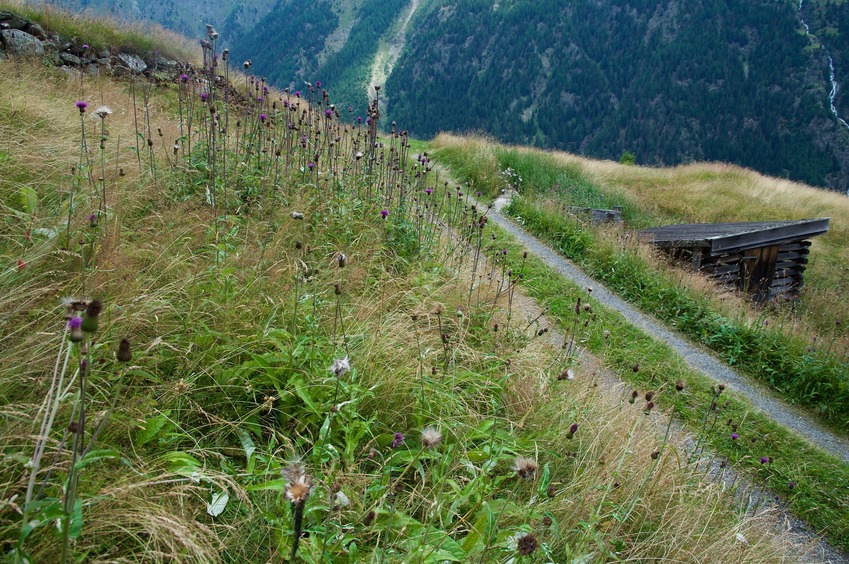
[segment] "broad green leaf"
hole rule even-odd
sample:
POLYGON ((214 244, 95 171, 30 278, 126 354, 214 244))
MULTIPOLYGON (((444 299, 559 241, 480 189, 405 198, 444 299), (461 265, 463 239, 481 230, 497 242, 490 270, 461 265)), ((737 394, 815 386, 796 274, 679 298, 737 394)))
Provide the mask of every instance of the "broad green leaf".
POLYGON ((35 214, 37 207, 38 200, 36 191, 31 187, 25 186, 20 189, 20 198, 22 209, 30 215, 35 214))
POLYGON ((142 446, 149 442, 159 434, 168 421, 168 416, 171 412, 165 412, 161 414, 150 418, 145 421, 144 426, 137 432, 136 439, 137 446, 142 446))
POLYGON ((277 490, 281 491, 285 488, 287 483, 286 479, 282 478, 259 484, 248 486, 245 489, 250 492, 262 491, 271 490, 277 490))
POLYGON ((94 450, 87 453, 75 463, 75 468, 78 470, 82 469, 91 464, 100 460, 111 459, 117 459, 121 458, 121 454, 112 449, 103 449, 99 450, 94 450))
POLYGON ((250 468, 252 465, 252 456, 256 450, 256 446, 248 432, 243 429, 238 429, 237 433, 240 439, 241 444, 245 452, 247 464, 250 468))
POLYGON ((538 491, 539 496, 546 496, 549 485, 550 485, 551 479, 550 467, 548 462, 546 462, 543 468, 542 474, 539 482, 538 491))
POLYGON ((224 510, 229 500, 229 495, 225 490, 220 492, 217 492, 213 495, 211 500, 207 507, 207 513, 212 516, 215 517, 219 516, 224 510))

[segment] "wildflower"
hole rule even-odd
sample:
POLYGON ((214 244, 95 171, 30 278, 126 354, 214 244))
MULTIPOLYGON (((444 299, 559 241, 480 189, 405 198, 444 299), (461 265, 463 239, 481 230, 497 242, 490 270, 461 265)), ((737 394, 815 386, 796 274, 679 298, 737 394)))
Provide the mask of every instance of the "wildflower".
POLYGON ((243 62, 243 68, 245 69, 249 69, 252 64, 252 61, 249 59, 243 62))
POLYGON ((303 465, 299 463, 294 463, 283 470, 283 475, 287 482, 285 490, 286 498, 294 505, 301 505, 306 502, 311 492, 312 484, 311 478, 305 472, 303 465))
POLYGON ((760 458, 761 465, 766 464, 767 464, 771 462, 771 459, 768 457, 764 456, 760 458))
POLYGON ((383 208, 380 213, 383 219, 385 220, 387 217, 389 213, 387 209, 383 208))
POLYGON ((300 98, 301 96, 301 92, 299 91, 295 91, 294 94, 296 98, 300 98))
POLYGON ((738 433, 734 432, 736 433, 732 433, 731 438, 731 439, 736 441, 739 437, 738 433))
POLYGON ((310 162, 307 166, 310 171, 313 171, 316 165, 315 164, 315 163, 310 162))
POLYGON ((550 516, 547 515, 543 517, 542 522, 543 526, 547 527, 551 526, 553 521, 552 520, 550 516))
POLYGON ((326 109, 325 111, 325 115, 328 119, 329 118, 331 117, 333 112, 332 111, 331 109, 326 109))
POLYGON ((184 73, 182 73, 179 78, 181 82, 185 84, 188 83, 189 79, 190 78, 188 74, 184 73))
POLYGON ((345 356, 344 358, 334 360, 332 364, 328 369, 338 377, 339 377, 350 370, 350 366, 349 357, 345 356))
POLYGON ((547 489, 547 497, 550 498, 554 498, 556 495, 556 490, 554 486, 553 485, 549 485, 547 489))
POLYGON ((571 368, 567 368, 561 372, 557 379, 561 381, 564 380, 570 381, 574 379, 575 377, 575 373, 571 368))
POLYGON ((206 102, 207 101, 209 96, 207 92, 206 94, 205 92, 200 94, 200 98, 202 102, 206 102))
POLYGON ((648 391, 645 393, 645 397, 646 401, 650 401, 653 399, 654 393, 653 391, 648 391))
POLYGON ((76 315, 76 311, 80 310, 84 307, 84 303, 76 298, 72 297, 63 297, 60 303, 65 309, 65 318, 70 319, 76 315))
POLYGON ((646 406, 644 413, 648 415, 651 412, 655 405, 653 401, 649 401, 646 406))
POLYGON ((514 466, 514 470, 519 477, 525 480, 529 480, 533 478, 537 467, 537 463, 534 459, 520 456, 515 459, 514 466))
POLYGON ((432 426, 429 426, 422 431, 421 438, 422 447, 428 449, 436 448, 442 442, 442 436, 438 429, 432 426))
POLYGON ((678 382, 677 380, 675 387, 676 391, 680 392, 684 390, 685 386, 685 382, 683 380, 679 380, 678 382))
POLYGON ((267 118, 266 114, 262 113, 258 115, 261 122, 265 122, 267 118))
POLYGON ((91 333, 97 331, 98 327, 98 318, 102 308, 101 302, 97 300, 93 300, 87 304, 81 327, 83 331, 91 333))
POLYGON ((85 113, 86 109, 88 106, 87 102, 81 101, 76 101, 75 105, 79 110, 81 114, 85 113))
POLYGON ((124 338, 119 342, 118 352, 117 350, 116 356, 117 360, 121 362, 128 362, 132 359, 132 355, 128 339, 124 338))
POLYGON ((517 551, 520 556, 526 556, 532 554, 536 549, 538 545, 538 542, 536 538, 532 533, 528 533, 518 539, 517 544, 517 551))
POLYGON ((566 434, 566 438, 568 439, 572 439, 577 431, 578 429, 578 425, 577 423, 573 423, 570 427, 566 434))
POLYGON ((355 159, 358 160, 359 160, 363 157, 363 153, 360 151, 358 151, 355 155, 355 159))
POLYGON ((86 219, 89 225, 89 227, 93 228, 97 227, 98 215, 97 213, 93 213, 89 215, 88 215, 86 219))
POLYGON ((290 561, 295 561, 295 559, 302 531, 303 512, 305 504, 310 494, 312 486, 311 478, 305 472, 303 466, 299 463, 295 463, 286 468, 283 472, 283 476, 287 481, 285 492, 286 497, 291 503, 294 515, 294 521, 293 528, 294 538, 292 551, 290 561))
POLYGON ((391 448, 395 449, 399 448, 402 443, 403 443, 405 439, 404 435, 400 432, 396 432, 395 434, 394 432, 393 440, 391 444, 391 448))
POLYGON ((428 196, 432 194, 432 190, 431 188, 427 188, 425 191, 426 195, 428 195, 428 196))
POLYGON ((74 316, 69 319, 67 326, 70 332, 69 339, 72 342, 81 342, 84 338, 82 330, 82 318, 78 316, 74 316))
POLYGON ((788 485, 789 489, 791 490, 795 489, 796 483, 792 481, 790 481, 788 485))
POLYGON ((83 44, 82 47, 83 50, 87 50, 91 47, 87 44, 83 44))
POLYGON ((636 399, 637 398, 639 394, 637 390, 633 390, 629 399, 629 403, 632 404, 634 404, 636 399))

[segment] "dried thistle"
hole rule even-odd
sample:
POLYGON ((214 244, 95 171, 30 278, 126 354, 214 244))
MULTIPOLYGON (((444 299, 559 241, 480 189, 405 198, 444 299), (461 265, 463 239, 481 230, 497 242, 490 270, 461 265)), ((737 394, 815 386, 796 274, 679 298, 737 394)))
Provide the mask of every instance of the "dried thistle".
POLYGON ((535 459, 520 456, 515 459, 514 466, 514 470, 519 477, 525 480, 532 480, 537 468, 537 463, 535 459))

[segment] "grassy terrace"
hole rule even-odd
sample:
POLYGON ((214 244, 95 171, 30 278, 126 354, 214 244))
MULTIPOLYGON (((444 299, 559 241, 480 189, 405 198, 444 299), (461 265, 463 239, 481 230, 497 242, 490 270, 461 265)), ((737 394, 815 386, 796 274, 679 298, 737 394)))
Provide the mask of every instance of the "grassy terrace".
MULTIPOLYGON (((605 207, 624 202, 623 216, 633 223, 647 225, 654 218, 642 216, 635 200, 626 193, 604 192, 584 176, 573 162, 564 164, 548 154, 503 148, 482 140, 440 136, 435 142, 437 159, 468 184, 467 190, 496 194, 504 184, 522 178, 523 197, 517 198, 508 210, 530 230, 642 308, 671 321, 684 332, 716 348, 730 362, 755 371, 761 367, 745 357, 750 355, 763 364, 779 360, 784 366, 807 371, 809 380, 825 375, 828 380, 808 382, 809 390, 835 382, 837 392, 824 392, 817 412, 837 429, 844 429, 839 394, 845 387, 845 360, 841 360, 838 335, 823 351, 807 346, 807 337, 798 337, 781 326, 783 311, 753 312, 738 300, 732 305, 746 313, 730 316, 729 296, 715 296, 710 286, 658 260, 649 250, 609 229, 594 229, 566 217, 560 208, 540 203, 542 196, 575 198, 569 204, 605 207), (567 195, 552 194, 547 188, 556 183, 571 186, 567 195), (739 359, 731 355, 737 346, 739 359), (745 315, 756 315, 754 322, 745 315)), ((712 400, 711 383, 690 371, 682 360, 662 343, 655 342, 623 322, 619 315, 593 308, 602 321, 585 343, 638 390, 647 385, 671 391, 681 379, 689 383, 690 395, 664 393, 657 401, 683 419, 705 441, 739 467, 745 467, 785 497, 796 513, 820 530, 827 530, 836 543, 846 546, 849 532, 849 507, 844 496, 832 494, 849 485, 849 466, 817 451, 757 413, 742 398, 723 398, 713 424, 703 410, 712 400), (772 461, 767 467, 760 462, 764 455, 772 461), (806 482, 810 488, 801 492, 800 481, 806 482)), ((528 257, 521 284, 569 329, 576 299, 590 300, 584 290, 564 281, 543 264, 528 257)), ((521 249, 505 233, 493 244, 509 249, 508 256, 521 255, 521 249)), ((794 400, 798 382, 789 379, 777 388, 794 400)), ((518 269, 519 258, 510 265, 518 269)), ((794 324, 799 333, 802 321, 794 324)))
MULTIPOLYGON (((0 424, 0 543, 10 561, 256 562, 299 558, 307 562, 455 562, 655 560, 766 561, 805 559, 790 536, 775 534, 774 514, 740 506, 698 470, 646 398, 705 415, 714 401, 694 378, 675 392, 641 368, 638 400, 595 388, 590 367, 576 364, 573 351, 554 348, 513 302, 516 288, 505 283, 511 268, 542 284, 535 292, 568 291, 550 309, 569 327, 568 342, 601 346, 613 366, 630 366, 635 336, 606 312, 573 311, 578 290, 543 280, 544 268, 507 246, 412 150, 406 137, 342 122, 319 92, 263 93, 260 81, 245 80, 247 106, 230 106, 198 76, 152 85, 66 75, 37 61, 0 64, 0 158, 7 173, 0 180, 0 424), (437 215, 450 225, 450 234, 435 227, 437 215)), ((835 493, 841 469, 820 477, 810 471, 828 467, 813 453, 791 459, 765 446, 761 455, 776 457, 757 471, 769 483, 798 481, 790 497, 797 510, 835 493)), ((721 415, 736 418, 741 436, 768 444, 772 431, 737 409, 734 399, 721 415)), ((845 545, 847 527, 826 501, 807 517, 833 520, 820 528, 845 545)), ((663 366, 663 348, 657 347, 645 366, 663 366)), ((744 468, 749 450, 741 444, 732 464, 744 468)), ((704 435, 719 445, 719 431, 704 435)))

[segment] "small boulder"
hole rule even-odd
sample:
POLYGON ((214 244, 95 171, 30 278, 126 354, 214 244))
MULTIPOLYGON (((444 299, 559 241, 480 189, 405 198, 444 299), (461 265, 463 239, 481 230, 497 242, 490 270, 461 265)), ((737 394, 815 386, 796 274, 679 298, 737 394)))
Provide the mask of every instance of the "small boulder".
POLYGON ((76 66, 80 66, 82 64, 82 60, 78 57, 68 52, 63 52, 59 55, 61 60, 65 63, 76 66))
POLYGON ((42 41, 47 40, 48 36, 45 30, 37 23, 33 23, 35 22, 29 24, 25 31, 31 35, 42 41))
POLYGON ((7 12, 0 11, 0 28, 5 29, 23 30, 31 23, 18 15, 7 12))
POLYGON ((44 45, 42 41, 22 31, 15 29, 5 29, 0 32, 0 37, 7 51, 13 54, 23 56, 40 56, 44 54, 44 45))
POLYGON ((99 74, 100 70, 98 66, 94 64, 86 64, 83 70, 86 74, 95 75, 99 74))
POLYGON ((140 73, 147 69, 146 63, 140 58, 136 56, 124 53, 118 53, 117 58, 123 67, 134 73, 140 73))
POLYGON ((156 57, 155 62, 157 67, 163 69, 176 70, 178 66, 178 62, 174 60, 159 56, 160 57, 156 57))

